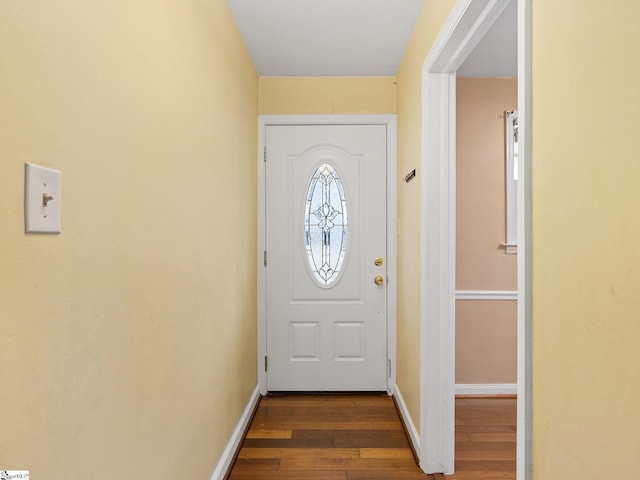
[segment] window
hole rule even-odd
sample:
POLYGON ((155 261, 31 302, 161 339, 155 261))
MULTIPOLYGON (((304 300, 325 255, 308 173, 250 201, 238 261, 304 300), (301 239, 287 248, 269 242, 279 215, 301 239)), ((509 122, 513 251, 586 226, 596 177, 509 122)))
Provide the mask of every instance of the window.
POLYGON ((517 193, 518 171, 518 115, 517 111, 505 112, 506 152, 505 178, 506 194, 506 240, 503 245, 507 254, 513 254, 517 253, 517 193))
POLYGON ((336 169, 328 163, 323 163, 314 172, 307 190, 304 225, 305 242, 308 264, 315 282, 322 287, 329 287, 337 281, 340 275, 347 251, 348 230, 347 201, 343 183, 336 169))

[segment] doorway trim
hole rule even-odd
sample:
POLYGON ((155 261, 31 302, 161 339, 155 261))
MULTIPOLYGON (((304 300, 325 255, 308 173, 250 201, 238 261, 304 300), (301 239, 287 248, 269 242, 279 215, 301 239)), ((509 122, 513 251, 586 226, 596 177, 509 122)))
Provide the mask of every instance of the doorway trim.
POLYGON ((258 330, 257 354, 258 382, 261 395, 267 395, 267 379, 265 367, 265 360, 267 352, 266 275, 263 257, 266 247, 266 206, 265 171, 266 141, 265 134, 267 126, 300 125, 385 125, 387 134, 387 164, 386 168, 387 202, 387 354, 390 365, 387 381, 387 392, 391 394, 396 381, 396 316, 397 294, 397 116, 393 114, 348 115, 259 115, 258 146, 258 253, 258 330))
MULTIPOLYGON (((455 264, 456 220, 456 72, 511 0, 458 0, 452 10, 422 66, 422 140, 421 279, 420 390, 420 466, 427 473, 454 474, 455 432, 455 264)), ((518 2, 518 103, 522 145, 518 192, 518 349, 517 480, 532 479, 531 460, 531 135, 531 0, 512 0, 518 2)))

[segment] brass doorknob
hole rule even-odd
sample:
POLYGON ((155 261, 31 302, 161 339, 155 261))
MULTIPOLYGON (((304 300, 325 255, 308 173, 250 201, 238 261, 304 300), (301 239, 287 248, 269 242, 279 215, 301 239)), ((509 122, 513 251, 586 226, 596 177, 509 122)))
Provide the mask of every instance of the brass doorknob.
POLYGON ((374 283, 377 285, 382 285, 384 282, 384 278, 381 276, 376 276, 374 280, 374 283))

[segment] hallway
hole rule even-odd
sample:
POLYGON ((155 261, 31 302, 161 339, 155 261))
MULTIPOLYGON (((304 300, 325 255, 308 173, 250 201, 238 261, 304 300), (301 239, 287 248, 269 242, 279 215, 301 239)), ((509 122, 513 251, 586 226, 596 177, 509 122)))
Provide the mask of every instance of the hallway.
POLYGON ((424 475, 417 466, 391 397, 384 394, 292 394, 267 396, 262 399, 235 464, 228 478, 232 480, 267 479, 271 480, 312 479, 334 480, 397 479, 411 479, 436 480, 440 479, 471 480, 489 479, 502 480, 515 479, 515 399, 458 399, 456 403, 456 433, 457 474, 450 476, 424 475))

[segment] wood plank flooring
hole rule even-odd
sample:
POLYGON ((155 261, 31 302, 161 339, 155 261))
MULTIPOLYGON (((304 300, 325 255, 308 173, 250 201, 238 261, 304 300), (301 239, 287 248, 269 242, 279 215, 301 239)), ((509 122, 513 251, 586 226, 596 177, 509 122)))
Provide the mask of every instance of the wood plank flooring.
POLYGON ((456 474, 443 478, 459 480, 516 480, 516 399, 508 398, 457 398, 456 403, 456 449, 455 453, 456 461, 455 468, 456 474))
POLYGON ((454 479, 459 480, 500 480, 515 479, 515 400, 484 400, 459 399, 456 404, 456 447, 457 451, 456 476, 430 476, 423 474, 417 466, 392 399, 384 394, 291 394, 270 396, 262 399, 232 470, 227 478, 231 480, 299 480, 312 479, 335 480, 414 480, 454 479))

